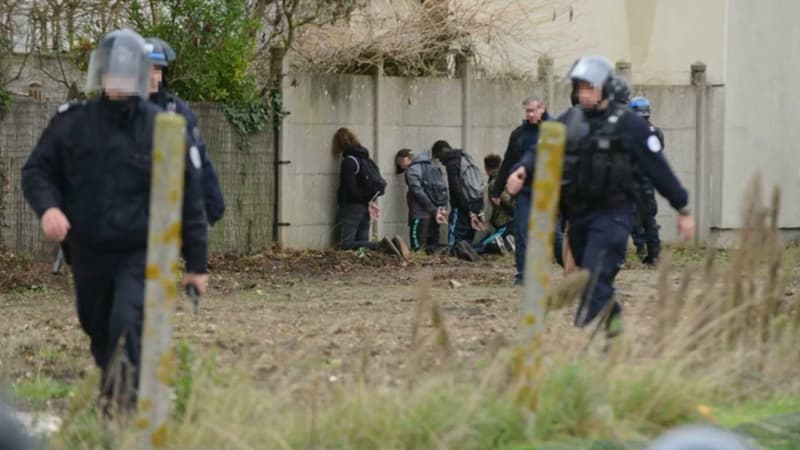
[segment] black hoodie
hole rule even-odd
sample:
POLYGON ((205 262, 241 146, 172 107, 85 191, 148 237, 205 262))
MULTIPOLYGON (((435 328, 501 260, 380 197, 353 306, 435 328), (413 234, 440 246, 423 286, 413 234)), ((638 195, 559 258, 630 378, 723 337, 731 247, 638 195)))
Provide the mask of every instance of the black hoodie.
POLYGON ((368 150, 362 146, 354 146, 348 148, 343 154, 340 169, 340 182, 337 196, 339 206, 356 204, 367 205, 371 199, 370 196, 361 185, 358 180, 358 173, 361 169, 362 159, 371 159, 368 150))

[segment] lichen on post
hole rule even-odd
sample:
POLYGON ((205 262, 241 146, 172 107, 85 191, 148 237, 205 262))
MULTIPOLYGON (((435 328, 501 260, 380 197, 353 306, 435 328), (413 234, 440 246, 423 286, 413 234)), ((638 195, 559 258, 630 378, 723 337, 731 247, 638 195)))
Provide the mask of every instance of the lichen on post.
POLYGON ((185 120, 182 116, 171 113, 160 113, 156 116, 152 156, 152 172, 147 259, 145 273, 145 312, 142 348, 142 364, 140 374, 137 425, 141 430, 142 449, 165 448, 167 440, 167 423, 171 407, 170 387, 174 363, 171 341, 173 311, 178 292, 176 285, 178 274, 178 260, 181 243, 181 216, 184 192, 185 146, 185 120))
POLYGON ((562 174, 566 131, 564 125, 558 122, 543 122, 540 127, 540 138, 537 149, 535 173, 532 182, 532 202, 528 225, 528 237, 523 295, 521 309, 520 336, 517 364, 517 374, 520 385, 520 398, 531 412, 536 411, 538 392, 538 376, 542 363, 542 343, 550 292, 548 288, 550 268, 553 260, 553 248, 562 174))

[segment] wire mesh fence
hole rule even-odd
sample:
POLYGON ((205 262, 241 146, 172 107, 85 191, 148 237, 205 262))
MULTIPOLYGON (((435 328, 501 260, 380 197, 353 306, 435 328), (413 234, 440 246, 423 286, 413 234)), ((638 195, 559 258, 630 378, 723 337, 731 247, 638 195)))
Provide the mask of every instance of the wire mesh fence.
MULTIPOLYGON (((249 137, 244 146, 237 131, 228 123, 220 106, 212 104, 198 104, 193 106, 208 153, 216 169, 227 205, 226 214, 210 231, 210 249, 211 253, 244 254, 256 251, 273 241, 274 195, 275 191, 273 135, 270 129, 249 137)), ((56 245, 44 238, 35 215, 24 200, 21 188, 21 169, 43 130, 57 110, 60 103, 51 101, 39 102, 22 99, 16 101, 0 125, 0 241, 0 245, 18 254, 40 259, 54 258, 58 250, 56 245)))

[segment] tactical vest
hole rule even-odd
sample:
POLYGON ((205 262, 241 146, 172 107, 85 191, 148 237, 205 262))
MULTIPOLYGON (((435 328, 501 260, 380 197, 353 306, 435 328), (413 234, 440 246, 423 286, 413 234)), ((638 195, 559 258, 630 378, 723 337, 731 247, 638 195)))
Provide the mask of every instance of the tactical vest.
POLYGON ((635 200, 638 193, 638 171, 632 155, 624 146, 622 131, 619 126, 621 117, 626 113, 626 108, 614 107, 610 113, 596 120, 588 120, 579 107, 574 107, 568 113, 566 120, 568 138, 563 171, 561 200, 562 210, 566 216, 573 216, 592 210, 618 207, 630 200, 635 200))

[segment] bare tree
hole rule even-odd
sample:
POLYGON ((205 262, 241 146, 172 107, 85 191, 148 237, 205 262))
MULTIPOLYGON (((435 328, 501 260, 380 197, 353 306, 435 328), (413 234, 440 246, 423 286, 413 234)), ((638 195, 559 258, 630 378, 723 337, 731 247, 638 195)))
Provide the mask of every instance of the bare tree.
MULTIPOLYGON (((33 57, 38 71, 44 76, 64 86, 70 99, 82 97, 78 84, 80 74, 75 68, 83 68, 84 64, 81 60, 87 56, 86 42, 95 42, 97 37, 124 22, 124 10, 128 3, 120 0, 44 0, 31 2, 11 1, 18 4, 16 14, 24 16, 26 20, 18 34, 25 33, 25 39, 31 44, 24 49, 26 58, 33 57)), ((0 0, 0 2, 8 2, 12 0, 0 0)))
POLYGON ((353 12, 367 4, 369 0, 330 0, 326 1, 310 0, 250 0, 248 6, 252 16, 260 18, 263 24, 256 37, 258 45, 254 60, 254 73, 261 74, 265 73, 269 74, 269 79, 261 81, 272 87, 279 85, 282 75, 280 68, 285 57, 295 48, 297 37, 308 27, 320 27, 341 22, 348 22, 353 12))
POLYGON ((559 42, 559 46, 545 46, 540 43, 555 43, 572 17, 571 5, 582 0, 372 0, 369 5, 351 12, 350 20, 305 27, 293 47, 295 68, 302 70, 368 73, 380 64, 388 74, 403 75, 454 74, 454 57, 460 55, 471 58, 487 74, 499 71, 514 71, 515 62, 521 60, 536 60, 542 53, 548 53, 570 43, 559 42))
POLYGON ((23 42, 25 48, 28 48, 30 41, 29 37, 23 33, 24 27, 20 26, 19 19, 24 12, 23 7, 26 2, 19 0, 0 0, 0 90, 4 89, 11 83, 20 78, 28 59, 27 53, 24 54, 18 66, 14 72, 10 69, 16 64, 12 61, 18 42, 23 42))

